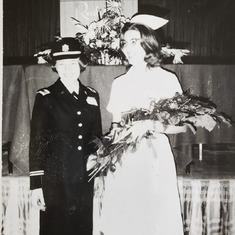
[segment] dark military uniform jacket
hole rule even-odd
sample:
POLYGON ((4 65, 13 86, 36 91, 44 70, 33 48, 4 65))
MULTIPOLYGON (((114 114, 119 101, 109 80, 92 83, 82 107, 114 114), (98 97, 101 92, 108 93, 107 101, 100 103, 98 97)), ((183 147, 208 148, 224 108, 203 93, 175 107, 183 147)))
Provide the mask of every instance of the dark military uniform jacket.
POLYGON ((40 188, 42 183, 41 178, 47 184, 64 184, 72 187, 82 182, 87 181, 86 162, 88 155, 94 152, 94 144, 92 140, 101 135, 101 119, 98 94, 95 90, 80 83, 79 94, 75 96, 70 93, 59 79, 52 86, 39 90, 36 95, 31 124, 30 149, 29 157, 30 161, 30 189, 40 188))
POLYGON ((78 96, 71 94, 59 79, 52 86, 39 90, 36 95, 32 116, 31 129, 29 158, 30 166, 30 189, 42 188, 46 206, 46 211, 41 211, 40 222, 40 235, 78 235, 92 235, 92 214, 93 192, 93 183, 88 181, 86 166, 88 155, 95 151, 93 140, 101 135, 101 119, 98 93, 91 88, 85 86, 80 83, 78 96))

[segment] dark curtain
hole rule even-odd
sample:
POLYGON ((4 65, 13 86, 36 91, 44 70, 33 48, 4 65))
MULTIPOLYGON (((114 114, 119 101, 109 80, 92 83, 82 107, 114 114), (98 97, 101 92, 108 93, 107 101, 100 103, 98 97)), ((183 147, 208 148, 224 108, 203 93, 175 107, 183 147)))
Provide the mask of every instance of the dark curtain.
POLYGON ((60 19, 59 0, 3 0, 3 30, 4 38, 3 36, 4 57, 19 57, 32 56, 41 49, 47 47, 46 44, 54 40, 54 36, 59 35, 60 25, 60 19))

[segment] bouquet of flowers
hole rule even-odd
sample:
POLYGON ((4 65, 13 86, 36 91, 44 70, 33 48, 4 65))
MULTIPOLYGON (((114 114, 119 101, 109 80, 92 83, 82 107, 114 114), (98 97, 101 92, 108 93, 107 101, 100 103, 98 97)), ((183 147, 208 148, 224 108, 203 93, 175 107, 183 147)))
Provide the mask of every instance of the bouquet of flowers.
POLYGON ((173 98, 163 99, 158 102, 152 101, 150 105, 149 109, 135 109, 128 112, 127 117, 120 123, 120 127, 99 139, 95 140, 98 148, 96 155, 92 155, 90 159, 90 166, 93 170, 90 175, 92 179, 97 173, 104 173, 108 170, 115 171, 115 163, 120 162, 123 152, 128 149, 134 151, 138 145, 139 141, 143 138, 149 138, 153 135, 154 131, 152 127, 153 122, 160 123, 165 127, 170 126, 188 126, 195 134, 198 126, 210 131, 212 131, 216 125, 222 122, 226 123, 229 126, 233 125, 232 121, 227 115, 217 111, 216 109, 216 105, 206 98, 192 95, 189 91, 187 91, 182 94, 176 93, 173 98), (143 126, 144 121, 149 124, 143 126))

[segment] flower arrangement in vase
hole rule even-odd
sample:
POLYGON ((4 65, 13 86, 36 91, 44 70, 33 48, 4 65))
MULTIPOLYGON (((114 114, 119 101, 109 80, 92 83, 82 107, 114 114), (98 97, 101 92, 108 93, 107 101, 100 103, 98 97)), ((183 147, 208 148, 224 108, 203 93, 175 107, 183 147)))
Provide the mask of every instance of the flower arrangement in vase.
POLYGON ((119 45, 121 29, 126 22, 130 21, 130 19, 125 17, 122 13, 122 0, 107 0, 106 8, 104 12, 98 11, 98 20, 90 23, 89 26, 84 26, 78 19, 72 18, 74 20, 77 31, 76 37, 82 44, 84 48, 84 54, 88 57, 90 64, 115 65, 122 64, 123 56, 120 50, 119 45))

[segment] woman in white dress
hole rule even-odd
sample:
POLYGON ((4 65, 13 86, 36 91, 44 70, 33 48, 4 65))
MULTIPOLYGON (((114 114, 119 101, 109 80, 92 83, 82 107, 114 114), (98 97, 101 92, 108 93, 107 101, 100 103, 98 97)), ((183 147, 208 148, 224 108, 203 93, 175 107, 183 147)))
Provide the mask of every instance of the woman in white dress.
MULTIPOLYGON (((99 215, 99 221, 95 221, 99 234, 110 235, 183 235, 183 229, 180 202, 177 184, 177 179, 174 159, 167 135, 169 133, 174 133, 185 132, 185 127, 163 126, 160 122, 147 120, 145 121, 138 121, 133 124, 133 134, 140 135, 149 130, 153 133, 151 137, 147 138, 142 138, 135 151, 128 150, 124 152, 119 163, 116 163, 116 170, 113 172, 109 170, 104 180, 104 190, 102 193, 102 206, 99 215)), ((131 66, 127 73, 114 80, 111 91, 110 100, 107 109, 113 116, 113 131, 117 128, 118 124, 122 119, 124 114, 132 109, 149 108, 151 101, 158 101, 164 98, 170 98, 174 96, 176 92, 182 93, 181 86, 176 76, 160 67, 161 57, 161 46, 154 31, 147 26, 135 23, 127 23, 122 30, 121 43, 121 48, 131 66)))

